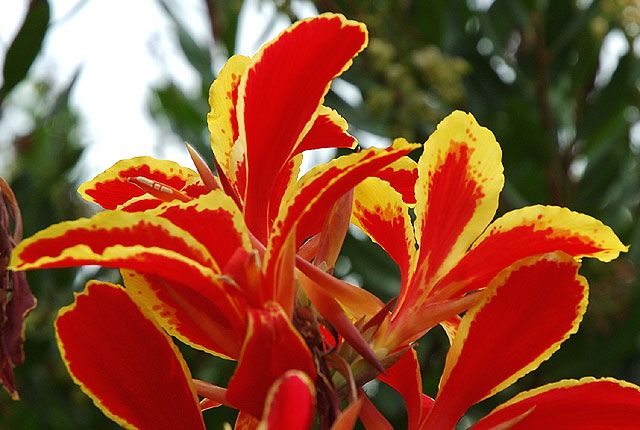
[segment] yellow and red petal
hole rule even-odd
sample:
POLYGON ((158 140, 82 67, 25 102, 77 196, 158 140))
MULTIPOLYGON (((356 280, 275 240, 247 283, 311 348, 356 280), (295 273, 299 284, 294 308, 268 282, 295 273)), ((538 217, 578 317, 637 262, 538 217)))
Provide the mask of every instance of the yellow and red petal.
POLYGON ((314 168, 302 177, 296 188, 291 188, 285 198, 285 202, 274 224, 272 232, 269 237, 269 243, 267 257, 267 265, 270 260, 275 258, 288 234, 295 228, 297 247, 305 240, 320 231, 326 217, 336 200, 336 196, 342 196, 370 175, 410 152, 419 145, 407 143, 404 139, 396 139, 393 145, 384 149, 372 148, 340 157, 320 166, 314 168))
POLYGON ((398 192, 402 195, 402 200, 408 205, 413 206, 416 202, 415 187, 418 176, 418 167, 416 162, 409 157, 402 157, 382 169, 373 175, 387 182, 398 192))
POLYGON ((189 370, 174 344, 149 315, 139 309, 130 299, 123 289, 115 285, 97 282, 90 282, 83 293, 78 295, 74 304, 61 309, 55 324, 56 334, 63 359, 73 379, 106 415, 123 427, 131 429, 174 429, 178 428, 205 429, 189 370))
POLYGON ((234 144, 238 136, 238 126, 236 109, 238 97, 238 87, 243 76, 250 64, 250 58, 245 56, 233 55, 226 63, 211 86, 209 93, 209 103, 211 110, 207 117, 208 126, 211 134, 211 146, 217 163, 227 177, 231 177, 231 155, 234 144))
POLYGON ((393 366, 387 369, 386 374, 377 377, 382 381, 394 388, 404 398, 408 416, 408 430, 415 430, 420 428, 420 424, 426 416, 433 404, 433 399, 422 392, 422 377, 416 351, 411 347, 393 366))
POLYGON ((489 430, 511 420, 517 421, 513 427, 508 427, 514 430, 532 430, 560 428, 564 430, 580 430, 584 429, 597 430, 632 430, 638 428, 640 413, 640 388, 630 383, 609 378, 596 379, 590 377, 577 380, 564 380, 522 393, 498 407, 487 416, 470 428, 474 430, 489 430))
POLYGON ((367 234, 372 240, 380 245, 398 265, 400 269, 403 283, 408 280, 411 259, 416 250, 412 223, 409 216, 408 207, 403 201, 401 195, 386 182, 380 179, 371 177, 356 185, 352 216, 352 222, 367 234))
POLYGON ((276 303, 271 303, 264 309, 248 309, 248 328, 236 370, 229 384, 226 397, 229 404, 256 417, 262 416, 265 399, 270 388, 283 374, 290 370, 299 370, 315 380, 316 371, 313 358, 304 340, 293 326, 284 311, 276 303))
POLYGON ((143 196, 146 192, 126 179, 132 177, 143 177, 169 186, 178 190, 182 190, 191 178, 198 177, 197 173, 174 162, 156 159, 149 157, 137 157, 131 159, 121 160, 108 169, 91 180, 81 185, 78 190, 82 197, 101 206, 106 209, 115 209, 134 198, 143 196))
POLYGON ((316 398, 315 385, 306 373, 296 370, 287 371, 282 377, 277 379, 269 390, 266 401, 264 415, 257 430, 301 430, 310 429, 314 419, 316 398))
POLYGON ((569 255, 557 253, 539 258, 531 258, 520 261, 501 273, 494 279, 476 305, 465 314, 448 353, 436 401, 425 423, 426 428, 453 428, 469 407, 505 388, 549 358, 570 335, 576 331, 586 309, 588 289, 586 280, 577 273, 580 265, 569 255))
POLYGON ((498 198, 504 182, 500 147, 491 131, 479 125, 471 114, 456 111, 443 120, 425 144, 423 153, 418 163, 419 178, 416 184, 415 230, 419 251, 419 257, 416 262, 416 273, 412 282, 404 285, 399 298, 396 312, 400 312, 407 304, 413 308, 423 300, 438 280, 460 259, 471 244, 485 229, 494 216, 498 205, 498 198))
MULTIPOLYGON (((269 224, 277 217, 284 198, 289 189, 295 187, 300 173, 300 169, 303 159, 303 154, 298 154, 286 162, 282 167, 276 178, 268 205, 268 209, 267 213, 269 224)), ((266 242, 266 237, 262 239, 266 242)))
POLYGON ((442 299, 459 295, 485 287, 498 272, 518 260, 527 257, 557 251, 561 251, 577 258, 591 257, 606 261, 617 258, 620 252, 626 252, 628 247, 624 246, 612 230, 597 219, 562 207, 536 205, 512 211, 494 221, 473 245, 471 249, 455 267, 440 282, 432 293, 434 299, 442 299))
POLYGON ((353 149, 357 146, 357 142, 355 138, 347 133, 348 124, 345 119, 334 110, 325 106, 320 106, 318 115, 309 130, 304 136, 301 141, 296 147, 292 155, 300 154, 304 151, 325 148, 346 148, 353 149))
POLYGON ((155 316, 156 320, 168 333, 194 348, 225 358, 238 359, 247 324, 246 319, 246 302, 240 293, 225 282, 224 278, 205 283, 189 282, 182 283, 152 275, 122 269, 123 281, 132 300, 155 316))
POLYGON ((266 236, 267 224, 265 213, 275 178, 282 165, 294 154, 303 137, 311 128, 316 119, 332 79, 348 68, 354 56, 364 48, 368 38, 365 26, 361 23, 347 20, 342 15, 325 14, 295 23, 265 46, 255 55, 240 84, 237 107, 240 139, 246 146, 247 186, 244 198, 247 223, 250 229, 260 238, 266 236))
POLYGON ((241 247, 248 251, 252 249, 251 243, 248 232, 243 220, 242 215, 232 199, 220 190, 216 190, 187 202, 175 202, 164 205, 150 212, 158 216, 169 220, 178 227, 188 232, 206 247, 218 267, 224 267, 237 249, 241 247))
POLYGON ((206 248, 188 233, 165 219, 146 213, 131 213, 119 211, 105 211, 97 214, 91 218, 84 218, 52 225, 20 243, 13 252, 11 262, 13 270, 27 270, 37 268, 56 268, 94 264, 115 268, 125 268, 153 274, 183 282, 193 279, 205 282, 213 277, 217 266, 206 248))

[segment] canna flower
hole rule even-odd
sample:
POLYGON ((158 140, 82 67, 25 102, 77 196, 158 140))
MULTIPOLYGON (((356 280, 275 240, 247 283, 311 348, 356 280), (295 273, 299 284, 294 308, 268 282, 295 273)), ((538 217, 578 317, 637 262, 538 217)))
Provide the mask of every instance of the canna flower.
MULTIPOLYGON (((337 201, 368 175, 383 174, 384 169, 418 146, 399 140, 387 149, 368 149, 343 156, 312 170, 297 180, 303 151, 324 147, 355 147, 355 140, 346 133, 346 122, 335 112, 321 105, 331 80, 348 67, 353 57, 366 46, 368 36, 364 25, 331 13, 294 24, 251 58, 237 56, 230 59, 212 87, 209 123, 218 176, 214 175, 197 155, 192 153, 197 172, 171 162, 142 157, 121 161, 78 189, 83 197, 107 209, 90 218, 56 224, 23 241, 12 253, 11 267, 16 270, 96 264, 120 269, 125 287, 91 282, 69 307, 62 309, 56 324, 57 338, 65 363, 74 379, 109 417, 128 428, 202 428, 200 409, 224 403, 241 411, 236 428, 250 428, 278 413, 278 399, 297 393, 302 399, 312 398, 317 372, 314 354, 294 324, 297 304, 296 269, 299 248, 309 236, 324 237, 308 253, 320 249, 330 263, 342 241, 323 231, 337 201), (228 389, 193 380, 186 365, 163 331, 192 347, 239 362, 228 389), (198 406, 196 392, 206 399, 198 406), (166 380, 158 381, 157 375, 168 375, 166 380)), ((342 335, 375 367, 384 370, 374 353, 340 308, 331 308, 328 315, 342 335)), ((333 278, 314 265, 305 269, 319 279, 333 278)), ((369 293, 353 290, 350 295, 373 301, 369 293)))
POLYGON ((500 147, 492 133, 478 124, 473 116, 457 111, 444 119, 427 141, 416 168, 418 177, 413 195, 399 193, 388 183, 378 178, 368 178, 356 187, 352 220, 390 255, 399 266, 402 276, 400 293, 395 306, 379 325, 373 339, 374 346, 392 351, 405 348, 437 324, 442 323, 452 339, 455 335, 460 319, 457 315, 469 308, 479 297, 476 293, 482 290, 502 271, 525 258, 561 251, 576 258, 589 257, 610 261, 627 250, 610 228, 594 218, 559 207, 537 205, 514 210, 491 222, 498 207, 499 194, 504 184, 500 147), (409 216, 410 207, 415 215, 415 223, 409 216))
MULTIPOLYGON (((385 381, 398 390, 406 399, 409 417, 408 430, 452 429, 470 406, 503 390, 547 360, 572 333, 576 332, 587 306, 588 288, 586 280, 577 273, 580 265, 572 256, 560 252, 521 260, 501 272, 491 281, 482 295, 463 317, 446 359, 445 365, 435 400, 422 393, 420 371, 414 350, 409 351, 389 370, 385 381)), ((637 429, 637 420, 640 409, 640 387, 610 378, 584 378, 579 380, 564 380, 522 393, 505 402, 472 426, 472 430, 506 429, 525 430, 548 428, 576 429, 637 429)))
MULTIPOLYGON (((125 428, 204 428, 201 411, 224 404, 239 410, 235 429, 309 429, 315 422, 319 429, 352 429, 358 417, 369 428, 391 428, 360 387, 376 376, 397 389, 406 400, 411 428, 452 428, 470 405, 504 388, 545 360, 577 326, 586 305, 586 282, 577 273, 580 258, 587 256, 609 261, 627 249, 609 228, 591 217, 560 208, 536 206, 513 211, 493 222, 503 181, 500 149, 491 132, 479 126, 471 115, 455 112, 443 121, 427 143, 417 165, 405 155, 420 146, 397 138, 389 148, 360 150, 299 174, 303 151, 327 147, 356 148, 356 140, 347 133, 347 121, 322 104, 332 79, 341 74, 368 42, 365 25, 331 13, 295 23, 252 57, 232 56, 211 87, 209 125, 216 175, 190 147, 196 171, 171 162, 142 157, 121 161, 79 188, 80 195, 106 209, 92 217, 56 224, 21 242, 12 252, 10 269, 23 270, 95 264, 120 269, 124 286, 93 281, 57 316, 56 335, 63 359, 73 379, 105 414, 125 428), (350 219, 381 245, 400 266, 403 281, 396 306, 385 304, 372 294, 331 276, 350 219), (418 365, 411 344, 438 323, 445 327, 453 342, 436 400, 421 393, 418 365), (205 352, 238 362, 228 388, 194 379, 172 338, 205 352), (504 364, 494 376, 483 375, 499 350, 504 364)), ((574 394, 586 387, 585 399, 622 388, 630 405, 636 405, 636 387, 611 380, 563 382, 517 398, 485 419, 503 428, 539 415, 565 386, 574 394)))

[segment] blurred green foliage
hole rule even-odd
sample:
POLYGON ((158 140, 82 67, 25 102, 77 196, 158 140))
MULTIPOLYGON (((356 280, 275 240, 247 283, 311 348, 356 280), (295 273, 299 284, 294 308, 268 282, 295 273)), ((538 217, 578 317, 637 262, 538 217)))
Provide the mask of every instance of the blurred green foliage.
MULTIPOLYGON (((631 245, 630 252, 609 265, 588 261, 582 270, 591 283, 591 303, 580 332, 569 339, 554 357, 509 389, 471 410, 467 425, 517 391, 566 377, 613 376, 640 384, 640 291, 636 269, 640 260, 640 174, 637 156, 640 150, 640 55, 637 50, 640 27, 640 4, 637 0, 549 1, 510 0, 453 2, 441 0, 318 0, 313 3, 319 12, 334 11, 368 24, 371 45, 342 77, 360 91, 362 102, 352 103, 340 94, 330 93, 326 101, 346 118, 355 134, 365 131, 388 138, 400 136, 423 143, 438 122, 454 108, 472 112, 481 124, 492 130, 503 147, 506 182, 499 212, 531 204, 558 204, 595 216, 614 228, 624 242, 631 245), (616 57, 602 48, 614 37, 627 47, 608 74, 603 68, 603 56, 616 57)), ((71 292, 83 285, 82 276, 71 270, 30 272, 30 282, 40 304, 28 320, 25 364, 16 370, 22 402, 12 402, 0 392, 0 428, 114 428, 70 382, 57 354, 51 326, 57 308, 72 301, 71 292)), ((44 103, 33 107, 34 130, 14 141, 15 160, 9 179, 22 207, 27 235, 56 221, 78 217, 84 210, 77 202, 70 174, 81 153, 77 114, 67 104, 76 77, 72 77, 68 86, 60 90, 38 83, 44 103)), ((159 125, 190 142, 211 162, 206 120, 208 88, 224 58, 235 52, 243 1, 205 1, 203 10, 211 24, 211 45, 198 43, 172 3, 158 0, 172 22, 184 56, 201 78, 198 94, 184 92, 178 81, 155 86, 148 108, 159 125)), ((396 295, 398 282, 397 268, 379 248, 357 237, 348 237, 336 274, 354 279, 386 300, 396 295)), ((446 352, 446 337, 436 331, 420 341, 419 354, 423 364, 425 391, 434 395, 446 352)), ((225 384, 233 365, 196 352, 186 352, 198 378, 225 384)), ((400 397, 380 384, 373 399, 399 429, 407 420, 400 397)), ((219 428, 233 413, 205 412, 210 428, 219 428)), ((280 12, 296 20, 296 2, 281 0, 275 2, 280 12)), ((32 43, 39 44, 37 32, 32 43)))

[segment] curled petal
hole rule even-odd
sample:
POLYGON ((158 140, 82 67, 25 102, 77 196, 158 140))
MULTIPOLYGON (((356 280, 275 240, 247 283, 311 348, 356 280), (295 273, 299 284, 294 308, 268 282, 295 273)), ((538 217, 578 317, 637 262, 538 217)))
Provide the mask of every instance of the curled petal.
POLYGON ((151 318, 133 303, 123 289, 115 285, 97 282, 90 282, 83 293, 78 295, 74 304, 61 309, 55 324, 56 334, 63 359, 72 377, 81 388, 107 416, 125 428, 134 429, 174 429, 178 428, 205 429, 189 370, 173 342, 151 318), (117 348, 112 342, 117 339, 117 348))
POLYGON ((531 258, 520 261, 498 275, 483 294, 478 303, 467 312, 462 321, 447 357, 436 401, 423 428, 453 428, 458 420, 470 406, 505 388, 549 358, 570 335, 576 331, 587 304, 587 284, 585 279, 577 274, 579 265, 572 257, 565 254, 558 253, 541 258, 531 258))
POLYGON ((565 430, 580 430, 584 429, 597 430, 628 430, 637 429, 640 406, 640 387, 610 378, 598 379, 588 377, 578 380, 564 380, 522 393, 497 408, 473 426, 472 430, 488 430, 496 428, 502 423, 514 420, 513 430, 532 430, 561 428, 565 430))
POLYGON ((296 148, 293 154, 299 154, 304 151, 325 148, 345 148, 354 149, 358 143, 352 136, 347 133, 348 123, 336 111, 325 106, 320 106, 318 115, 310 129, 296 148))

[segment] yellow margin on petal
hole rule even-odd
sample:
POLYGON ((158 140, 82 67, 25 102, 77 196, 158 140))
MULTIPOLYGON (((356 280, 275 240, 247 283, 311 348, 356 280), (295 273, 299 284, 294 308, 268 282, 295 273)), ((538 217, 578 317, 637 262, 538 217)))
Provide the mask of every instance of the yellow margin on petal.
MULTIPOLYGON (((370 237, 372 241, 379 244, 375 237, 375 232, 371 232, 361 223, 360 219, 366 219, 368 212, 388 222, 399 224, 396 220, 401 220, 404 228, 404 237, 385 239, 385 243, 395 245, 404 239, 404 249, 407 257, 406 266, 403 267, 402 262, 398 262, 403 276, 408 276, 412 258, 416 251, 413 228, 408 210, 409 206, 402 200, 402 196, 387 182, 375 177, 369 177, 355 187, 355 192, 351 222, 358 227, 370 237)), ((396 249, 394 253, 403 251, 403 249, 396 249)), ((385 249, 389 253, 393 250, 385 249)), ((392 259, 397 255, 391 255, 392 259)))
MULTIPOLYGON (((476 314, 495 297, 499 289, 511 275, 515 271, 525 266, 530 266, 543 259, 548 259, 558 261, 576 261, 565 253, 553 253, 542 256, 536 256, 523 259, 499 273, 490 283, 484 291, 482 296, 474 306, 469 309, 462 319, 457 332, 447 356, 456 357, 446 361, 439 384, 440 387, 447 379, 452 370, 456 365, 476 314)), ((576 309, 576 316, 571 327, 560 340, 551 345, 537 357, 528 364, 493 388, 483 399, 491 396, 510 386, 523 376, 538 368, 541 363, 545 361, 560 348, 561 344, 573 334, 577 332, 588 304, 588 283, 586 278, 576 272, 576 279, 583 287, 582 297, 576 309)))
MULTIPOLYGON (((205 347, 191 340, 176 328, 176 324, 172 324, 172 321, 179 321, 175 314, 175 310, 163 302, 157 297, 155 289, 150 285, 143 275, 131 270, 121 269, 121 275, 126 288, 126 292, 139 308, 152 309, 160 302, 163 316, 156 319, 158 323, 169 335, 178 339, 183 343, 193 348, 227 360, 232 360, 232 357, 220 352, 205 347), (169 309, 172 309, 169 315, 169 309)), ((209 331, 201 327, 205 332, 209 331)), ((151 314, 154 312, 147 311, 151 314)))
MULTIPOLYGON (((342 131, 346 133, 349 126, 346 120, 335 110, 324 105, 320 105, 317 112, 318 116, 325 116, 330 119, 330 121, 339 126, 342 131)), ((355 139, 350 149, 356 148, 358 144, 355 139)))
POLYGON ((218 189, 210 192, 195 199, 185 202, 175 200, 164 204, 154 209, 148 210, 147 212, 161 217, 164 212, 170 207, 175 206, 182 208, 194 207, 198 212, 213 211, 221 209, 230 214, 234 225, 241 238, 243 248, 249 251, 253 249, 247 228, 241 213, 232 198, 222 191, 218 189))
POLYGON ((293 369, 286 372, 272 384, 268 392, 265 401, 265 408, 262 419, 256 429, 257 430, 274 430, 269 427, 269 414, 271 410, 270 406, 272 405, 277 394, 280 386, 286 378, 294 376, 300 379, 305 384, 309 391, 311 398, 315 398, 316 394, 315 384, 304 371, 293 369))
POLYGON ((210 140, 212 150, 216 160, 226 174, 230 173, 230 166, 231 154, 235 139, 233 135, 232 118, 235 117, 235 106, 231 97, 231 93, 234 85, 237 85, 249 66, 251 59, 248 57, 240 55, 234 55, 227 62, 220 72, 210 88, 208 101, 211 109, 207 116, 208 127, 211 134, 210 140))
POLYGON ((551 229, 550 237, 575 236, 580 236, 592 242, 602 250, 591 254, 579 255, 575 257, 594 257, 606 263, 617 258, 621 252, 627 252, 629 248, 622 243, 611 228, 599 220, 588 215, 573 211, 564 207, 539 205, 534 205, 510 211, 494 221, 472 246, 473 249, 485 238, 499 231, 505 231, 519 226, 532 224, 536 226, 536 230, 551 229))
MULTIPOLYGON (((291 32, 300 25, 312 20, 338 18, 341 22, 343 27, 348 25, 360 27, 361 30, 365 37, 364 41, 359 51, 355 53, 354 57, 364 50, 368 44, 369 37, 367 28, 365 24, 357 21, 350 20, 340 14, 330 13, 324 13, 317 16, 296 22, 270 41, 264 44, 258 52, 252 56, 250 66, 246 69, 249 70, 255 65, 259 63, 265 50, 273 44, 277 42, 283 34, 291 32)), ((239 136, 239 143, 244 142, 243 138, 245 129, 244 118, 244 102, 246 87, 246 79, 242 79, 238 91, 238 97, 237 112, 239 136)), ((318 107, 305 126, 298 137, 298 139, 293 148, 297 147, 300 142, 309 131, 321 111, 324 100, 324 95, 319 101, 318 107)), ((334 78, 340 75, 352 66, 353 58, 346 62, 343 68, 338 72, 334 78)), ((325 89, 324 94, 328 92, 331 82, 330 80, 325 89)))
MULTIPOLYGON (((459 111, 455 111, 439 123, 436 130, 424 145, 424 151, 418 162, 419 177, 416 183, 416 196, 417 202, 415 207, 416 219, 414 223, 417 243, 422 243, 424 215, 429 209, 429 186, 432 174, 439 169, 450 153, 462 142, 472 150, 468 165, 470 170, 465 173, 477 181, 482 191, 481 201, 476 204, 472 217, 464 227, 438 271, 441 274, 449 270, 475 240, 487 227, 495 215, 498 205, 499 195, 504 185, 503 165, 501 161, 502 151, 493 133, 487 128, 479 125, 472 114, 459 111)), ((431 250, 425 249, 420 252, 427 253, 431 250)), ((451 202, 455 202, 454 195, 451 202)))
POLYGON ((569 388, 596 382, 610 382, 618 385, 621 387, 634 389, 640 392, 640 387, 629 382, 609 377, 597 378, 589 376, 578 379, 566 379, 551 383, 529 390, 519 393, 507 401, 501 404, 491 411, 490 415, 506 407, 551 390, 565 388, 569 388))
POLYGON ((145 213, 131 213, 115 211, 103 211, 90 218, 81 218, 52 225, 19 243, 17 247, 13 250, 9 267, 12 270, 27 270, 39 268, 67 258, 106 260, 114 258, 121 260, 127 255, 131 255, 140 251, 147 252, 157 255, 163 255, 186 263, 197 268, 205 276, 209 276, 208 272, 214 273, 217 267, 208 250, 186 231, 176 226, 168 220, 145 213), (119 228, 134 227, 143 221, 161 227, 174 237, 180 237, 191 250, 203 260, 200 262, 171 250, 153 246, 147 247, 137 245, 133 246, 126 246, 115 244, 104 248, 101 253, 95 253, 90 246, 80 243, 66 248, 56 256, 43 256, 32 262, 25 262, 21 257, 22 251, 41 240, 53 239, 63 237, 67 231, 81 229, 105 230, 106 235, 110 228, 119 228))
POLYGON ((84 199, 91 202, 95 202, 94 198, 87 194, 87 190, 94 189, 96 184, 112 181, 117 181, 126 182, 126 178, 120 176, 120 172, 133 168, 138 168, 141 166, 148 165, 151 171, 158 171, 180 177, 186 180, 190 177, 199 175, 195 171, 172 161, 166 160, 161 160, 146 156, 142 156, 118 161, 112 166, 80 186, 77 191, 84 199))
MULTIPOLYGON (((146 318, 163 334, 174 353, 184 373, 193 396, 194 403, 198 404, 199 400, 192 382, 192 378, 190 370, 174 342, 167 336, 152 315, 145 309, 138 307, 142 315, 146 318)), ((112 413, 79 379, 77 379, 73 372, 69 371, 69 374, 74 382, 78 386, 108 418, 124 428, 131 429, 137 429, 133 424, 112 413)), ((77 297, 81 295, 88 295, 91 285, 96 284, 107 284, 116 289, 125 290, 119 285, 106 282, 94 281, 89 281, 86 286, 84 291, 80 293, 74 293, 74 303, 63 307, 58 312, 57 319, 66 313, 74 310, 77 304, 77 297)), ((66 351, 57 330, 55 330, 56 341, 62 358, 66 365, 68 361, 66 351)))

